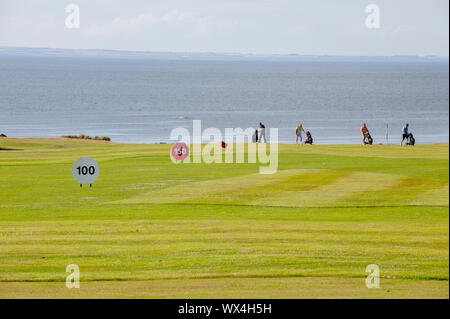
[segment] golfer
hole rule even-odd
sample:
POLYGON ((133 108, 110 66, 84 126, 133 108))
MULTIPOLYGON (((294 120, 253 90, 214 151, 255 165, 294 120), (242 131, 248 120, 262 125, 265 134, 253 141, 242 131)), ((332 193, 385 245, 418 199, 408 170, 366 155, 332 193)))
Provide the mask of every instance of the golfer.
POLYGON ((402 140, 400 144, 402 146, 403 143, 405 139, 407 140, 409 136, 409 124, 407 123, 403 126, 402 131, 402 140))
POLYGON ((301 123, 297 126, 296 131, 296 141, 297 145, 299 140, 300 140, 300 144, 302 144, 302 132, 305 132, 303 128, 302 123, 301 123))
POLYGON ((360 129, 362 137, 362 144, 365 145, 366 139, 367 137, 368 129, 365 122, 364 124, 363 122, 363 124, 360 129))
POLYGON ((258 140, 261 144, 263 137, 264 139, 264 143, 267 143, 265 133, 265 124, 264 126, 262 122, 260 122, 259 125, 260 130, 260 134, 258 140))

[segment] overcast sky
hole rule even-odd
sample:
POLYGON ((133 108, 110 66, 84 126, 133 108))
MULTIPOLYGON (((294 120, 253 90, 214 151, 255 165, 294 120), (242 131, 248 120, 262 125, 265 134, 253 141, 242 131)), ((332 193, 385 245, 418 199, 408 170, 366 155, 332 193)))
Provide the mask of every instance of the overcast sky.
POLYGON ((258 53, 352 55, 391 55, 404 54, 449 56, 449 0, 443 0, 281 0, 115 0, 0 0, 0 46, 15 46, 92 49, 145 50, 153 51, 258 53), (72 2, 80 7, 80 29, 69 29, 65 28, 66 6, 72 2), (366 27, 366 6, 372 3, 378 5, 380 12, 380 29, 370 29, 366 27))

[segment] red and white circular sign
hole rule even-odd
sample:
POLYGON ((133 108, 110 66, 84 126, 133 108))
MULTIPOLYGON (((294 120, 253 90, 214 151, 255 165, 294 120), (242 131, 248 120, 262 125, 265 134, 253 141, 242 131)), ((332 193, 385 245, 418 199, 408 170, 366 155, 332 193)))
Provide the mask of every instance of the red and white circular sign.
POLYGON ((176 143, 172 148, 172 149, 171 153, 173 158, 176 160, 183 160, 189 156, 189 150, 188 146, 184 143, 176 143))

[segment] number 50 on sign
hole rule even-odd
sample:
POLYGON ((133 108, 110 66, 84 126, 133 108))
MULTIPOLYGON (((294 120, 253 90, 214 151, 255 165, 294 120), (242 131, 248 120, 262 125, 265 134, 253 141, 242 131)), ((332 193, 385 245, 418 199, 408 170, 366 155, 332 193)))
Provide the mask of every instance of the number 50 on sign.
POLYGON ((80 185, 80 187, 84 184, 88 184, 92 186, 92 183, 98 178, 99 174, 99 166, 96 161, 89 157, 81 157, 73 164, 72 169, 72 173, 73 177, 77 180, 80 185))

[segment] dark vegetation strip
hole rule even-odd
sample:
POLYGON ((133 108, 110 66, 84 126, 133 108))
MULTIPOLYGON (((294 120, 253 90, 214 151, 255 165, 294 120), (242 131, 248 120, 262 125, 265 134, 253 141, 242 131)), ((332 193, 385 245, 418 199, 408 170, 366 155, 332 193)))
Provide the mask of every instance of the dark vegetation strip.
MULTIPOLYGON (((334 208, 341 209, 364 208, 391 208, 414 207, 423 207, 444 208, 448 208, 450 205, 418 205, 414 204, 402 205, 369 205, 365 206, 359 205, 351 206, 353 205, 341 206, 283 206, 263 205, 241 204, 217 203, 199 203, 175 202, 173 203, 127 203, 126 205, 131 205, 156 206, 160 205, 169 206, 177 205, 178 206, 220 206, 241 207, 252 208, 250 207, 273 208, 296 209, 313 209, 334 208)), ((125 204, 120 203, 112 205, 125 205, 125 204)))
MULTIPOLYGON (((238 279, 253 278, 291 278, 295 277, 308 278, 335 278, 339 279, 346 278, 366 278, 368 275, 344 275, 340 274, 336 275, 328 274, 320 274, 316 275, 312 274, 307 274, 297 273, 295 274, 276 274, 232 275, 227 274, 219 275, 195 275, 191 277, 183 276, 176 277, 172 276, 171 277, 147 278, 132 279, 112 277, 112 278, 104 277, 106 278, 88 278, 83 280, 83 282, 105 282, 109 281, 113 282, 118 281, 128 282, 145 281, 170 280, 185 280, 208 279, 221 279, 234 278, 238 279)), ((395 276, 395 279, 391 278, 380 277, 381 279, 402 280, 409 280, 446 281, 450 280, 448 278, 432 276, 416 276, 395 276)), ((18 283, 21 282, 65 282, 66 278, 51 278, 47 279, 25 279, 21 280, 13 279, 0 279, 0 282, 18 283)))
POLYGON ((0 147, 0 151, 3 151, 1 150, 6 151, 22 151, 25 149, 18 149, 8 148, 4 148, 0 147))

